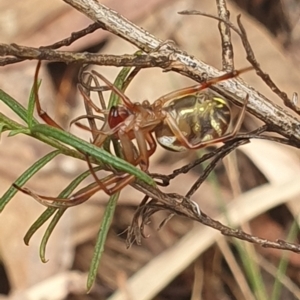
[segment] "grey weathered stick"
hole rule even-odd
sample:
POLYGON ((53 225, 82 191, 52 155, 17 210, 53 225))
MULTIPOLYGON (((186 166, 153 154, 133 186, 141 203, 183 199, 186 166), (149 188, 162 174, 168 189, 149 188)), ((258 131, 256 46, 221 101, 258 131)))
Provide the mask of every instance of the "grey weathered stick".
MULTIPOLYGON (((234 59, 233 61, 234 55, 233 48, 231 40, 231 32, 229 26, 225 24, 226 23, 220 21, 218 26, 221 38, 222 46, 222 70, 227 71, 232 71, 234 68, 234 59)), ((216 0, 218 12, 218 16, 222 19, 229 21, 230 15, 230 13, 227 8, 226 1, 224 0, 216 0)))
MULTIPOLYGON (((158 67, 167 68, 172 64, 165 54, 158 52, 153 52, 149 54, 138 55, 130 54, 117 55, 99 54, 84 52, 77 52, 63 51, 51 49, 22 46, 15 44, 4 44, 0 43, 0 56, 6 56, 19 58, 21 60, 43 60, 47 61, 71 63, 86 64, 95 64, 105 66, 114 66, 118 67, 123 66, 139 66, 144 68, 151 67, 158 67)), ((0 62, 0 67, 3 60, 3 65, 6 65, 5 60, 7 58, 3 58, 0 62)))
POLYGON ((116 12, 110 9, 105 6, 94 0, 62 0, 83 13, 91 19, 101 24, 106 30, 127 40, 131 43, 135 45, 146 52, 156 49, 163 42, 136 25, 130 22, 116 12))

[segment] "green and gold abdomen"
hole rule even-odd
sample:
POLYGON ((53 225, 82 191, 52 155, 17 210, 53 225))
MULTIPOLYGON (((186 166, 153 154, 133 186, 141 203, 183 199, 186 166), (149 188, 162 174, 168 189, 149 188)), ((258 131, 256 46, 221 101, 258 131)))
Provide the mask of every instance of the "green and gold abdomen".
MULTIPOLYGON (((175 121, 178 127, 187 140, 193 145, 223 136, 226 132, 229 126, 231 118, 231 112, 226 100, 209 90, 205 90, 204 92, 179 98, 170 102, 167 106, 163 108, 175 121)), ((165 120, 155 131, 156 137, 159 144, 168 150, 177 151, 184 151, 186 149, 178 140, 169 127, 165 120)))

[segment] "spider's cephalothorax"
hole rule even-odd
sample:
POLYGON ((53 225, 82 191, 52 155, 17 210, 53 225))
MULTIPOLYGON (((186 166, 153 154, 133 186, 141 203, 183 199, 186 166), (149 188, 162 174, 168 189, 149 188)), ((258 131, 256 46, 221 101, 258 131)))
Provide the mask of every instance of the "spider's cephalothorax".
MULTIPOLYGON (((185 96, 169 102, 167 106, 163 108, 175 121, 182 133, 193 146, 202 142, 214 141, 214 139, 222 137, 226 132, 230 123, 231 117, 231 112, 228 103, 222 98, 215 93, 208 89, 192 95, 185 96)), ((167 123, 164 120, 155 130, 156 138, 159 144, 168 150, 175 151, 183 151, 187 150, 176 137, 170 129, 167 123)))

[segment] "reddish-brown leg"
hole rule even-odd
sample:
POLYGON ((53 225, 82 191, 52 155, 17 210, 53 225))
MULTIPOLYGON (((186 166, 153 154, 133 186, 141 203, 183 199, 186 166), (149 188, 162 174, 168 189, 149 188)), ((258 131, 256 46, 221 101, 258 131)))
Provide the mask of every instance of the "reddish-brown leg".
POLYGON ((83 188, 69 198, 60 198, 41 195, 34 192, 26 188, 22 188, 14 184, 13 185, 15 188, 24 193, 32 197, 37 201, 43 205, 49 207, 69 207, 78 205, 86 201, 93 195, 101 189, 96 183, 93 183, 83 188))
MULTIPOLYGON (((86 116, 88 120, 90 129, 93 137, 93 144, 99 135, 97 132, 98 128, 95 120, 98 119, 104 122, 100 130, 104 130, 107 122, 107 116, 108 112, 106 108, 106 103, 105 103, 100 84, 99 83, 97 77, 88 72, 84 72, 84 67, 81 71, 79 78, 79 82, 78 87, 84 99, 84 103, 87 115, 86 116), (99 90, 97 92, 99 101, 101 106, 101 109, 97 107, 90 98, 90 91, 93 87, 92 82, 94 82, 94 86, 99 90), (96 107, 98 112, 101 110, 105 116, 95 116, 92 109, 96 107), (87 75, 87 79, 85 81, 83 75, 87 75)), ((80 120, 79 119, 71 121, 74 123, 80 120)), ((85 116, 80 116, 83 117, 85 116)))
POLYGON ((128 126, 126 129, 129 131, 125 132, 119 129, 118 133, 118 137, 120 141, 122 148, 125 160, 133 165, 140 165, 140 167, 143 171, 147 171, 149 166, 149 157, 155 152, 156 148, 156 142, 155 140, 149 131, 138 127, 137 125, 133 125, 132 128, 128 126), (139 153, 137 158, 135 150, 132 140, 129 136, 129 132, 132 130, 135 139, 137 143, 138 151, 139 153))
POLYGON ((196 93, 207 88, 216 83, 239 76, 240 74, 244 73, 253 69, 253 67, 251 66, 240 70, 236 70, 227 73, 218 77, 210 79, 203 83, 184 88, 178 90, 165 95, 156 100, 155 102, 160 103, 158 104, 162 106, 167 102, 173 100, 175 100, 184 96, 185 96, 196 93))
POLYGON ((149 146, 149 149, 147 154, 148 158, 155 152, 156 148, 157 145, 155 140, 151 133, 147 133, 146 135, 145 133, 145 136, 149 146))
POLYGON ((96 71, 95 72, 93 69, 92 74, 98 76, 109 88, 121 98, 124 104, 127 108, 133 112, 137 111, 135 106, 127 96, 117 88, 101 74, 96 71))
POLYGON ((134 144, 133 146, 132 141, 130 138, 127 133, 122 130, 119 130, 118 133, 118 137, 120 141, 121 144, 124 157, 124 159, 128 162, 133 165, 136 165, 134 144))
POLYGON ((135 131, 135 138, 137 142, 139 153, 139 157, 136 161, 136 165, 140 165, 140 166, 143 171, 147 171, 149 167, 149 159, 155 151, 156 149, 156 142, 155 140, 150 132, 140 129, 135 131))
POLYGON ((106 115, 110 112, 109 111, 105 109, 101 109, 96 105, 94 103, 91 99, 86 93, 83 88, 80 84, 78 84, 78 88, 80 92, 84 99, 84 100, 88 105, 88 106, 93 108, 97 113, 101 113, 105 115, 106 115))
POLYGON ((35 73, 34 80, 34 90, 36 109, 38 114, 41 119, 47 124, 53 127, 58 128, 63 130, 63 128, 58 124, 43 110, 41 106, 39 97, 38 92, 38 76, 41 65, 41 61, 38 61, 38 62, 35 73))
POLYGON ((111 188, 109 188, 109 184, 110 186, 113 183, 111 182, 108 184, 103 182, 103 181, 98 178, 93 168, 89 158, 88 155, 86 155, 88 166, 93 177, 94 177, 95 181, 104 192, 109 195, 112 195, 117 192, 121 190, 126 186, 132 182, 133 182, 135 178, 134 176, 129 174, 115 175, 114 176, 116 180, 118 179, 119 180, 115 182, 115 185, 111 188))
POLYGON ((114 174, 108 176, 100 181, 101 183, 100 185, 99 182, 95 182, 83 188, 68 198, 63 198, 51 197, 37 194, 26 188, 22 188, 14 184, 12 185, 20 191, 32 197, 37 201, 43 205, 49 207, 54 207, 58 208, 63 207, 70 207, 78 205, 83 203, 90 199, 95 193, 101 190, 105 187, 105 192, 109 195, 111 195, 122 189, 129 184, 135 180, 133 175, 124 174, 119 176, 114 174), (112 184, 116 184, 111 188, 109 188, 112 184))

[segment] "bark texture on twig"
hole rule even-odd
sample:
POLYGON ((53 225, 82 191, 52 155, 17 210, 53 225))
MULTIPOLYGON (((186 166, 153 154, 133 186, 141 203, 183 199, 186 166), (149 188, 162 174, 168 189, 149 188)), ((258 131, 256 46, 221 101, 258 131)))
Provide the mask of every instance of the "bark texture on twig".
MULTIPOLYGON (((234 55, 233 48, 231 40, 231 34, 229 26, 225 23, 221 21, 219 23, 219 29, 221 38, 222 46, 222 69, 225 71, 232 71, 234 68, 234 59, 233 61, 234 55)), ((217 1, 218 16, 226 21, 229 21, 230 16, 230 12, 228 10, 226 5, 226 1, 222 0, 217 0, 216 3, 217 1)))

